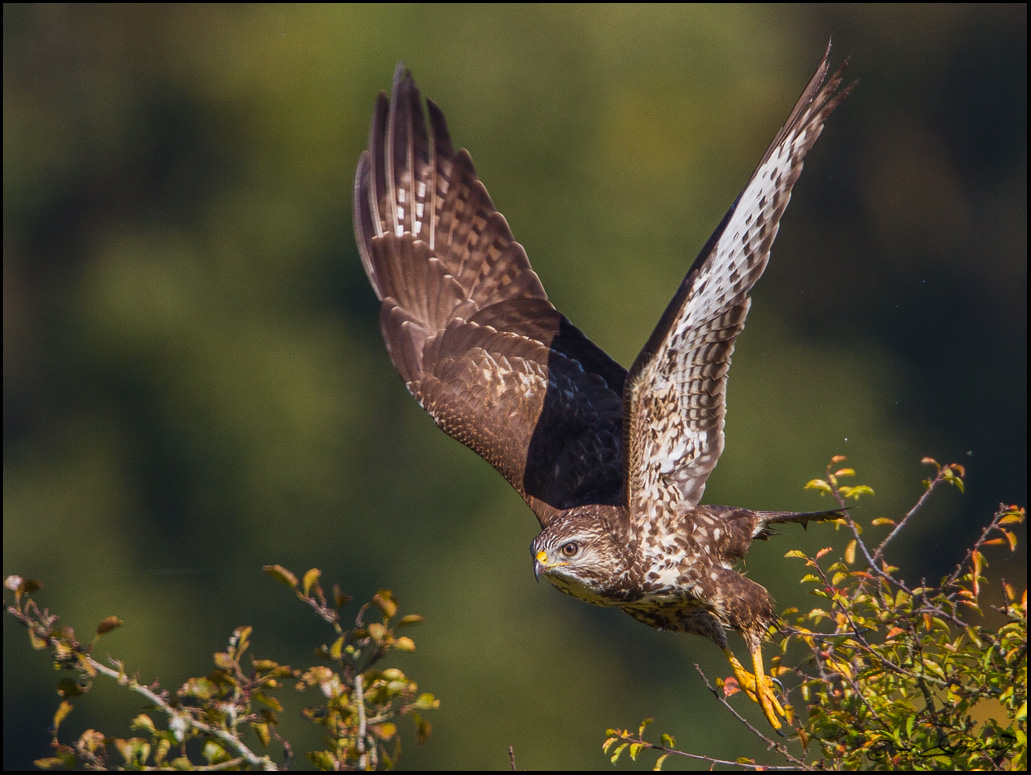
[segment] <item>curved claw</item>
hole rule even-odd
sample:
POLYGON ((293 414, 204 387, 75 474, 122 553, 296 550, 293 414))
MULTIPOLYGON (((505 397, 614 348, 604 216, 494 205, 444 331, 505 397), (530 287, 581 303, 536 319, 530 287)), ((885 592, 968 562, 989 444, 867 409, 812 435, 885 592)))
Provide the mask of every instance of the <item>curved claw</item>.
POLYGON ((728 648, 724 650, 733 670, 738 683, 748 696, 761 707, 767 719, 773 728, 778 731, 783 727, 778 717, 786 719, 790 723, 792 719, 791 708, 782 706, 773 689, 773 679, 766 675, 763 664, 761 650, 757 648, 751 652, 754 673, 747 671, 728 648))

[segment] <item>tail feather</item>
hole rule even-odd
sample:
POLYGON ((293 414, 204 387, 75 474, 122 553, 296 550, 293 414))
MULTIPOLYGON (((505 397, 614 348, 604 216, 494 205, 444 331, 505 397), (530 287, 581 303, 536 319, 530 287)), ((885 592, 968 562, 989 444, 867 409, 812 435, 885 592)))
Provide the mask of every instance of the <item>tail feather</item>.
POLYGON ((770 528, 770 524, 787 523, 795 523, 802 524, 804 529, 809 522, 819 522, 845 518, 847 509, 839 509, 811 512, 769 511, 759 511, 754 513, 760 518, 752 537, 764 540, 778 533, 770 528))

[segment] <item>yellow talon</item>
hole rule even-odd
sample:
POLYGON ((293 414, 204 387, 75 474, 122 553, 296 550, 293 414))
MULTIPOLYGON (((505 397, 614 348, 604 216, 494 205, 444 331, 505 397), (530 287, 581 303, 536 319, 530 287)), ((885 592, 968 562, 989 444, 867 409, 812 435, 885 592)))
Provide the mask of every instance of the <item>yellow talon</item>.
POLYGON ((756 648, 752 655, 754 673, 747 671, 728 648, 724 650, 740 686, 753 701, 760 705, 768 721, 775 730, 780 730, 782 726, 778 716, 791 721, 790 708, 786 710, 780 703, 775 694, 772 680, 765 673, 760 649, 756 648))

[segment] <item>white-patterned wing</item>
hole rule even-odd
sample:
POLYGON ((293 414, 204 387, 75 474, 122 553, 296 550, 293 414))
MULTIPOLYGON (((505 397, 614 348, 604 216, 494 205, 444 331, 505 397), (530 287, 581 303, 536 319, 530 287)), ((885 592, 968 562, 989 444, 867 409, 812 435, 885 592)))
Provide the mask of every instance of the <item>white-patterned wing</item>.
POLYGON ((823 60, 787 120, 733 206, 704 247, 630 371, 624 396, 627 434, 626 478, 631 513, 643 514, 633 503, 661 501, 697 505, 724 446, 725 398, 727 375, 736 337, 742 331, 751 301, 747 294, 767 266, 770 250, 805 156, 822 131, 825 120, 852 87, 842 87, 843 66, 827 81, 829 46, 823 60))

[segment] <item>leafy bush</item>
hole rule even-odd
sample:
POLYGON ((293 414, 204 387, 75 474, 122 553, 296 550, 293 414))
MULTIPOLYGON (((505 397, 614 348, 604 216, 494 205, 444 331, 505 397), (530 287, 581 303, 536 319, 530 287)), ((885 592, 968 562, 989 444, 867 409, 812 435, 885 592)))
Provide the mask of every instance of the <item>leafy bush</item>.
MULTIPOLYGON (((761 763, 746 758, 731 763, 677 749, 673 737, 664 733, 657 744, 644 739, 649 718, 636 730, 610 729, 603 747, 615 763, 625 751, 635 760, 642 750, 659 751, 657 770, 670 755, 751 769, 1023 770, 1027 768, 1027 596, 1001 581, 987 618, 982 601, 988 590, 986 551, 1003 546, 1014 552, 1018 543, 1011 527, 1024 520, 1024 508, 1001 505, 956 569, 936 586, 908 586, 885 559, 885 549, 926 503, 931 493, 945 483, 963 489, 963 467, 923 460, 936 469, 919 501, 900 520, 874 519, 873 527, 890 526, 891 530, 875 547, 868 544, 852 515, 840 521, 850 538, 841 552, 826 547, 811 557, 794 550, 785 555, 804 562, 803 585, 824 602, 808 611, 786 610, 777 643, 782 653, 773 660, 771 672, 805 708, 789 741, 772 740, 737 714, 726 699, 738 690, 733 680, 715 682, 723 688, 723 696, 704 678, 708 687, 741 723, 766 743, 774 761, 761 763)), ((847 500, 874 494, 868 486, 844 486, 840 481, 855 474, 848 468, 831 471, 845 460, 834 457, 825 477, 806 485, 832 496, 844 507, 847 500)))
MULTIPOLYGON (((898 520, 876 519, 870 527, 891 529, 873 546, 851 514, 839 521, 847 540, 841 549, 824 548, 813 556, 791 550, 786 556, 803 562, 802 583, 822 602, 808 611, 786 610, 770 671, 800 710, 792 734, 784 739, 772 739, 736 712, 728 699, 740 690, 734 679, 704 681, 718 701, 768 747, 770 761, 727 761, 679 749, 670 734, 653 743, 645 738, 650 718, 635 731, 610 728, 604 749, 616 763, 625 753, 635 761, 644 750, 657 751, 656 770, 671 756, 750 769, 814 770, 895 769, 978 769, 1027 770, 1027 596, 1003 581, 993 588, 988 582, 986 553, 1001 547, 1017 550, 1013 526, 1024 520, 1024 508, 1001 506, 953 571, 936 586, 907 584, 885 558, 886 549, 940 487, 949 484, 963 490, 963 467, 924 460, 936 470, 916 504, 898 520)), ((214 654, 215 670, 206 676, 189 679, 174 693, 130 675, 119 661, 104 666, 91 655, 101 636, 122 624, 115 616, 100 622, 93 640, 85 644, 32 599, 40 583, 11 575, 4 584, 14 597, 6 610, 27 627, 32 646, 52 652, 56 666, 74 673, 58 682, 62 698, 52 725, 54 755, 36 762, 40 767, 220 769, 280 769, 291 764, 292 746, 278 734, 279 692, 291 681, 299 691, 318 689, 322 698, 302 714, 324 731, 325 747, 306 755, 320 769, 373 769, 393 766, 399 753, 397 719, 412 718, 420 741, 429 736, 430 726, 420 714, 440 704, 397 669, 378 666, 390 651, 410 651, 415 643, 394 630, 421 622, 419 615, 397 617, 398 605, 390 591, 382 590, 358 610, 351 630, 341 624, 338 611, 351 600, 335 587, 329 599, 319 584, 320 572, 314 568, 299 578, 279 565, 264 570, 287 586, 333 629, 333 642, 317 649, 324 664, 299 670, 244 654, 250 649, 251 627, 236 628, 225 651, 214 654), (106 677, 145 697, 153 709, 133 719, 137 737, 120 739, 89 729, 71 744, 58 740, 61 723, 98 676, 106 677), (267 752, 274 741, 283 751, 277 759, 267 752)), ((870 487, 841 484, 855 473, 834 457, 825 477, 807 484, 841 503, 874 494, 870 487)))
POLYGON ((319 584, 320 571, 312 568, 300 580, 284 567, 268 566, 265 571, 288 587, 333 629, 334 640, 316 651, 324 663, 299 670, 251 655, 245 662, 244 655, 250 648, 251 627, 239 627, 232 633, 227 650, 214 654, 215 670, 204 677, 189 678, 174 694, 155 682, 144 684, 115 659, 110 666, 98 662, 92 654, 101 637, 123 623, 114 616, 101 621, 91 642, 79 643, 72 628, 58 623, 58 617, 38 607, 31 595, 42 587, 41 583, 11 575, 4 585, 15 597, 6 610, 26 626, 34 649, 50 649, 57 667, 75 673, 59 682, 61 701, 52 722, 54 756, 35 761, 42 768, 82 766, 88 769, 281 769, 291 761, 292 746, 276 732, 281 705, 275 694, 291 681, 299 691, 317 689, 324 701, 304 709, 303 716, 323 729, 325 748, 306 754, 318 768, 328 770, 391 767, 400 751, 396 720, 403 715, 413 719, 420 743, 430 735, 430 725, 419 713, 439 706, 432 694, 418 694, 417 685, 396 668, 377 666, 390 651, 412 651, 415 646, 410 637, 395 635, 394 628, 408 627, 422 620, 417 614, 397 617, 398 605, 390 590, 382 590, 358 610, 351 630, 341 624, 339 610, 351 600, 335 586, 330 600, 319 584), (153 714, 140 713, 131 725, 141 735, 123 740, 89 729, 70 745, 58 739, 61 723, 73 709, 73 700, 89 691, 98 676, 108 677, 150 701, 153 714), (277 760, 267 751, 275 740, 283 755, 277 760), (161 726, 151 716, 165 717, 161 726), (378 621, 366 621, 371 613, 378 621))

